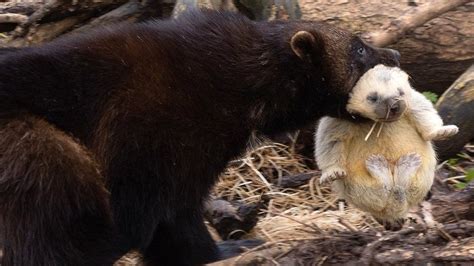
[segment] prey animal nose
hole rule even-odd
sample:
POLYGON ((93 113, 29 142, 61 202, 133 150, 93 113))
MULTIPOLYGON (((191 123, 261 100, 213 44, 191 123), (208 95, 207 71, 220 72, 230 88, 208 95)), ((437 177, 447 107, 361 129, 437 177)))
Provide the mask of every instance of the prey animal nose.
POLYGON ((380 104, 378 106, 375 110, 376 113, 379 119, 386 121, 394 121, 400 117, 404 112, 406 109, 406 104, 404 100, 398 97, 391 97, 387 99, 386 99, 380 104))
POLYGON ((394 104, 389 107, 390 108, 390 112, 392 113, 396 113, 395 114, 399 112, 400 110, 400 104, 397 102, 394 103, 394 104))
POLYGON ((404 112, 404 111, 406 107, 405 101, 397 97, 395 98, 386 99, 387 117, 393 116, 397 116, 404 112))

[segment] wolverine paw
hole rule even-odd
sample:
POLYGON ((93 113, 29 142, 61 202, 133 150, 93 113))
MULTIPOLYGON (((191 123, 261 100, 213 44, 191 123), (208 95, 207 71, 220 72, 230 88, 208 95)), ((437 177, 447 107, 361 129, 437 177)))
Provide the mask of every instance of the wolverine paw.
POLYGON ((220 256, 220 260, 225 260, 239 255, 244 252, 248 250, 256 247, 265 243, 265 241, 258 239, 243 239, 241 240, 226 240, 221 242, 217 244, 219 251, 220 256))
POLYGON ((335 168, 331 168, 323 172, 320 178, 320 184, 330 183, 334 181, 335 180, 346 177, 347 175, 346 171, 343 169, 339 167, 333 167, 335 168))
POLYGON ((445 125, 447 126, 443 126, 432 132, 428 135, 428 140, 441 140, 446 139, 458 133, 459 132, 459 128, 455 125, 445 125))

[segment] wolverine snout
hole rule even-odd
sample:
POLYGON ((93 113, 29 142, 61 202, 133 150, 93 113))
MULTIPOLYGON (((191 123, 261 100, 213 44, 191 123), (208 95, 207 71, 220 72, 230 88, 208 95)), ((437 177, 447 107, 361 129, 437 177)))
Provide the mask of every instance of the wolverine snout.
POLYGON ((376 108, 375 112, 379 120, 387 122, 394 121, 400 118, 400 117, 404 112, 406 109, 406 101, 398 97, 392 97, 380 102, 380 103, 376 108))
POLYGON ((386 48, 376 48, 379 54, 380 58, 380 63, 387 66, 392 66, 399 67, 400 65, 400 59, 401 55, 400 54, 397 50, 386 48))

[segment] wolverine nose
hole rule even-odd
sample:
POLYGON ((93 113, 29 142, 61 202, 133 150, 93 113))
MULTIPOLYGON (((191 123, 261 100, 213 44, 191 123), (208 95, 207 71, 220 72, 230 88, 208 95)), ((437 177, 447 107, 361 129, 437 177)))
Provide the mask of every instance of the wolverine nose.
POLYGON ((386 48, 377 48, 381 57, 380 63, 389 66, 394 66, 399 67, 400 65, 400 60, 401 56, 399 52, 397 50, 386 48))

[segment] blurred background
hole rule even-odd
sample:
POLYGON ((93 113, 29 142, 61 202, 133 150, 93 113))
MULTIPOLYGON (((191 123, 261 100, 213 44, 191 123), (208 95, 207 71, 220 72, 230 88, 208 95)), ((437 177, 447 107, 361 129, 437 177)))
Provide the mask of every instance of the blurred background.
MULTIPOLYGON (((387 232, 371 217, 349 206, 332 195, 329 188, 318 184, 320 173, 315 164, 313 152, 314 126, 284 135, 271 136, 246 154, 244 158, 231 163, 215 189, 213 199, 207 207, 209 229, 217 240, 261 237, 267 241, 266 245, 246 252, 240 257, 219 264, 262 265, 311 265, 360 263, 364 264, 437 263, 459 263, 471 266, 474 261, 474 186, 474 146, 471 142, 474 138, 474 2, 465 0, 405 0, 387 1, 365 0, 165 0, 0 0, 0 47, 4 48, 36 45, 69 35, 88 31, 94 28, 117 23, 136 23, 150 19, 171 19, 192 8, 202 7, 243 13, 249 19, 261 21, 296 19, 324 21, 355 32, 372 45, 389 47, 399 50, 402 56, 401 67, 410 74, 412 84, 434 103, 446 123, 459 125, 460 133, 450 140, 436 143, 439 156, 439 165, 431 195, 420 208, 410 214, 410 221, 418 227, 393 233, 387 232)), ((132 253, 122 259, 117 265, 135 265, 139 255, 132 253)))

